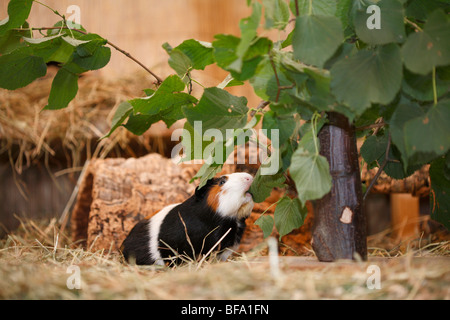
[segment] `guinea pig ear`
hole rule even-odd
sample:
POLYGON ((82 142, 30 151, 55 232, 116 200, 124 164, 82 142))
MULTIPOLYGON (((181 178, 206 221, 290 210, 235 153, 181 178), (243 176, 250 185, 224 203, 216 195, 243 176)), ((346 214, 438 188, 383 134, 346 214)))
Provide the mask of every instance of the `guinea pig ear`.
POLYGON ((195 196, 199 199, 200 199, 204 198, 210 188, 214 183, 214 180, 216 179, 209 179, 206 184, 200 188, 198 187, 196 187, 195 192, 195 196))

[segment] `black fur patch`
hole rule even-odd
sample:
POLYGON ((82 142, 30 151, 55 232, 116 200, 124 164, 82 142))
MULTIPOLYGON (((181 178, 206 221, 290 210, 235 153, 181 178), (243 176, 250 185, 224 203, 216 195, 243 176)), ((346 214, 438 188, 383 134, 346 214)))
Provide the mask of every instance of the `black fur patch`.
POLYGON ((150 256, 150 252, 149 245, 150 241, 149 230, 149 220, 142 220, 135 225, 127 237, 124 241, 121 247, 122 252, 125 259, 129 262, 134 260, 138 265, 146 265, 155 263, 150 256))

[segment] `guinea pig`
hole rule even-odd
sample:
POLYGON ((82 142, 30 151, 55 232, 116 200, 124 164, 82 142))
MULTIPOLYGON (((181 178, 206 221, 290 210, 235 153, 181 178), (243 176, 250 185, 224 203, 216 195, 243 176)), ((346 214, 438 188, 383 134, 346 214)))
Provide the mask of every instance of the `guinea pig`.
POLYGON ((136 224, 124 241, 121 248, 124 257, 128 262, 132 259, 139 265, 165 265, 164 261, 173 260, 178 264, 181 260, 173 257, 178 254, 187 256, 192 259, 196 259, 209 252, 228 231, 228 233, 214 250, 219 252, 220 260, 225 261, 233 251, 238 247, 245 228, 245 220, 251 213, 254 205, 252 196, 248 191, 253 181, 253 177, 247 173, 233 173, 209 180, 202 188, 195 188, 195 194, 182 203, 174 204, 165 207, 150 218, 144 219, 136 224))

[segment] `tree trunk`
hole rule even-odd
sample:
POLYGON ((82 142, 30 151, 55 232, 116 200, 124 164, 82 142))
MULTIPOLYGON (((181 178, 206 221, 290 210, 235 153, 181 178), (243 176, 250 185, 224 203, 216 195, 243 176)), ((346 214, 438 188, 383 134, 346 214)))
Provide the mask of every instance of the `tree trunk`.
POLYGON ((358 159, 355 130, 346 117, 337 113, 332 112, 328 113, 329 123, 323 127, 318 136, 321 149, 320 153, 327 158, 330 165, 330 171, 332 179, 332 187, 330 192, 321 199, 314 202, 314 209, 315 215, 312 236, 312 246, 317 256, 320 261, 333 261, 339 259, 354 259, 357 253, 362 259, 367 260, 366 225, 366 220, 363 210, 362 187, 358 159))

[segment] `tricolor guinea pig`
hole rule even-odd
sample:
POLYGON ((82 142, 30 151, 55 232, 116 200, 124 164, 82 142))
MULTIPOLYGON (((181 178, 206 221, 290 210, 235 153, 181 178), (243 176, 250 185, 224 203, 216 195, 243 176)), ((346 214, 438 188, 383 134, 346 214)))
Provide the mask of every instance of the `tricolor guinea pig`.
POLYGON ((177 253, 195 259, 209 252, 228 231, 228 233, 214 250, 219 252, 220 259, 225 261, 231 253, 233 249, 237 249, 245 228, 245 219, 251 214, 254 204, 251 195, 248 191, 254 178, 248 173, 233 173, 209 180, 203 188, 196 188, 195 194, 182 203, 169 205, 148 219, 143 220, 137 223, 124 241, 121 248, 124 258, 128 261, 134 260, 139 265, 165 265, 164 261, 171 260, 177 253))

